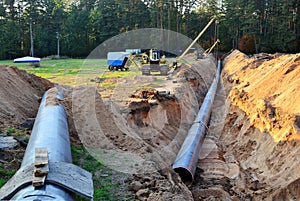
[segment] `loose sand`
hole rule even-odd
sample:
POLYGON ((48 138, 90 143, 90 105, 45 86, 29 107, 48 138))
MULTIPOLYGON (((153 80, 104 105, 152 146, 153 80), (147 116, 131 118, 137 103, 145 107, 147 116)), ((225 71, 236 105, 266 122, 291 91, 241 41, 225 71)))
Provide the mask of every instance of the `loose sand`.
MULTIPOLYGON (((105 90, 92 87, 75 87, 57 86, 58 90, 62 91, 65 97, 58 101, 63 104, 67 111, 72 144, 83 144, 93 156, 115 171, 124 173, 127 177, 128 190, 135 194, 136 200, 276 200, 300 200, 300 194, 300 146, 299 141, 300 115, 300 80, 299 55, 261 54, 250 57, 234 50, 224 61, 224 67, 214 104, 208 133, 200 155, 194 183, 188 188, 171 168, 178 151, 212 81, 215 71, 215 61, 211 57, 196 61, 191 56, 185 57, 185 63, 160 85, 152 89, 134 89, 135 93, 125 91, 126 85, 133 86, 131 82, 151 82, 156 78, 142 76, 123 81, 124 87, 115 89, 112 99, 102 98, 99 92, 105 90)), ((0 66, 0 129, 18 125, 27 119, 35 117, 43 93, 54 84, 13 67, 0 66)), ((24 151, 10 150, 1 153, 1 162, 12 161, 14 156, 20 157, 24 151)))

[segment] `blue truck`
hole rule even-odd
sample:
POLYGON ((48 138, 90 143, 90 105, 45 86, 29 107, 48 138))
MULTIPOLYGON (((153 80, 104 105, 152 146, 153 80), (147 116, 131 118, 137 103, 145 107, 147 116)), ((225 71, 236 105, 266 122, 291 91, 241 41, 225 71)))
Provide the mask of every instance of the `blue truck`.
POLYGON ((128 52, 108 52, 107 56, 107 60, 108 68, 110 71, 119 70, 123 71, 126 70, 127 72, 128 68, 125 65, 127 61, 130 56, 130 53, 128 52))

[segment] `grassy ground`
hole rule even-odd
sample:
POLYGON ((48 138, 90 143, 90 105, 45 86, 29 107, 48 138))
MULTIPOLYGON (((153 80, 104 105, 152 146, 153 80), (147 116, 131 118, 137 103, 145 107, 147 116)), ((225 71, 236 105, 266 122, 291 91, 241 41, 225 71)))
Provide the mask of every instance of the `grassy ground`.
MULTIPOLYGON (((100 162, 93 158, 83 146, 71 146, 73 162, 74 164, 79 166, 90 172, 93 176, 94 188, 94 200, 101 201, 105 201, 130 200, 134 200, 133 196, 128 193, 126 189, 126 184, 121 178, 126 178, 126 175, 122 175, 121 173, 114 172, 110 169, 105 166, 102 162, 100 162)), ((74 200, 83 201, 88 200, 78 196, 74 200)))
MULTIPOLYGON (((23 69, 30 73, 37 75, 50 80, 51 81, 63 84, 75 85, 71 82, 78 73, 82 65, 84 60, 78 59, 69 59, 67 60, 63 59, 61 60, 42 60, 40 64, 42 65, 38 68, 36 68, 32 66, 28 63, 13 63, 13 61, 7 61, 9 60, 1 61, 0 60, 0 64, 4 64, 12 66, 16 66, 20 69, 23 69)), ((100 62, 104 64, 104 61, 100 62)))
MULTIPOLYGON (((125 182, 128 176, 121 173, 115 172, 107 167, 101 162, 93 158, 89 153, 83 146, 79 146, 71 145, 73 163, 92 173, 93 177, 94 191, 94 200, 101 201, 133 200, 134 200, 133 196, 127 191, 127 183, 125 182)), ((9 150, 2 150, 0 154, 0 188, 14 175, 19 168, 21 162, 24 154, 25 148, 23 147, 19 147, 9 150), (4 161, 1 157, 5 155, 4 161)), ((10 127, 5 129, 5 131, 0 130, 0 135, 14 136, 14 137, 27 143, 29 139, 27 135, 25 130, 21 130, 10 127)), ((86 201, 89 200, 79 196, 75 196, 75 201, 86 201)))
MULTIPOLYGON (((131 66, 128 71, 113 71, 115 72, 108 71, 107 65, 105 59, 95 59, 91 60, 79 59, 46 59, 41 61, 40 66, 37 68, 32 66, 28 63, 15 63, 11 60, 0 61, 0 65, 3 64, 11 66, 16 66, 20 69, 26 70, 28 72, 44 78, 61 85, 78 86, 84 86, 91 85, 98 88, 103 99, 110 99, 117 102, 127 102, 122 99, 127 99, 129 94, 134 93, 134 89, 143 88, 151 88, 159 86, 165 78, 162 76, 155 76, 155 79, 147 83, 143 82, 139 77, 139 81, 134 81, 135 77, 143 75, 138 68, 131 66), (120 89, 125 94, 126 92, 126 97, 119 97, 120 89)), ((158 75, 157 73, 153 73, 154 75, 158 75)))
POLYGON ((1 168, 3 167, 0 167, 0 177, 1 175, 0 180, 0 189, 9 179, 10 178, 14 175, 16 171, 6 171, 1 168))
POLYGON ((10 60, 4 60, 0 61, 0 64, 3 64, 11 66, 16 66, 20 69, 26 70, 28 72, 47 79, 53 82, 63 85, 69 85, 71 86, 92 84, 91 79, 101 78, 105 79, 112 78, 126 78, 141 74, 139 70, 135 68, 130 68, 130 72, 123 72, 119 71, 115 72, 109 72, 107 68, 106 60, 104 59, 87 60, 81 59, 57 59, 53 60, 47 59, 49 60, 42 60, 38 68, 32 66, 28 63, 14 63, 10 60))

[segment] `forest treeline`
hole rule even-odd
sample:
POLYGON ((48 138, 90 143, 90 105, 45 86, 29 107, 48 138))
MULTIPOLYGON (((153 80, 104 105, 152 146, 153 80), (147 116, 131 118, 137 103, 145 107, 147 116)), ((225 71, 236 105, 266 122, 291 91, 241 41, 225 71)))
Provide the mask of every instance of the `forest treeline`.
POLYGON ((128 31, 143 28, 162 28, 179 32, 194 39, 201 30, 213 16, 217 17, 218 26, 211 26, 199 42, 205 49, 213 44, 216 39, 216 29, 221 42, 219 46, 221 51, 228 51, 236 47, 249 54, 260 52, 300 52, 300 0, 197 0, 0 0, 0 59, 11 59, 30 54, 31 41, 30 36, 30 24, 32 25, 34 56, 44 57, 57 54, 57 39, 59 35, 60 47, 60 54, 72 57, 85 57, 98 45, 115 35, 128 31))

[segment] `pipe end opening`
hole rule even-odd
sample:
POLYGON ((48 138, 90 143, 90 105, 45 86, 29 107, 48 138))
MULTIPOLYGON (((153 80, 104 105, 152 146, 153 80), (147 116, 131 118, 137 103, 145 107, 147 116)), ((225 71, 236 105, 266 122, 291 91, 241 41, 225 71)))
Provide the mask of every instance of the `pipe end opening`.
POLYGON ((191 184, 192 183, 194 178, 193 179, 193 175, 188 169, 181 167, 177 167, 179 168, 174 168, 174 171, 178 173, 181 178, 182 182, 189 184, 191 184))

